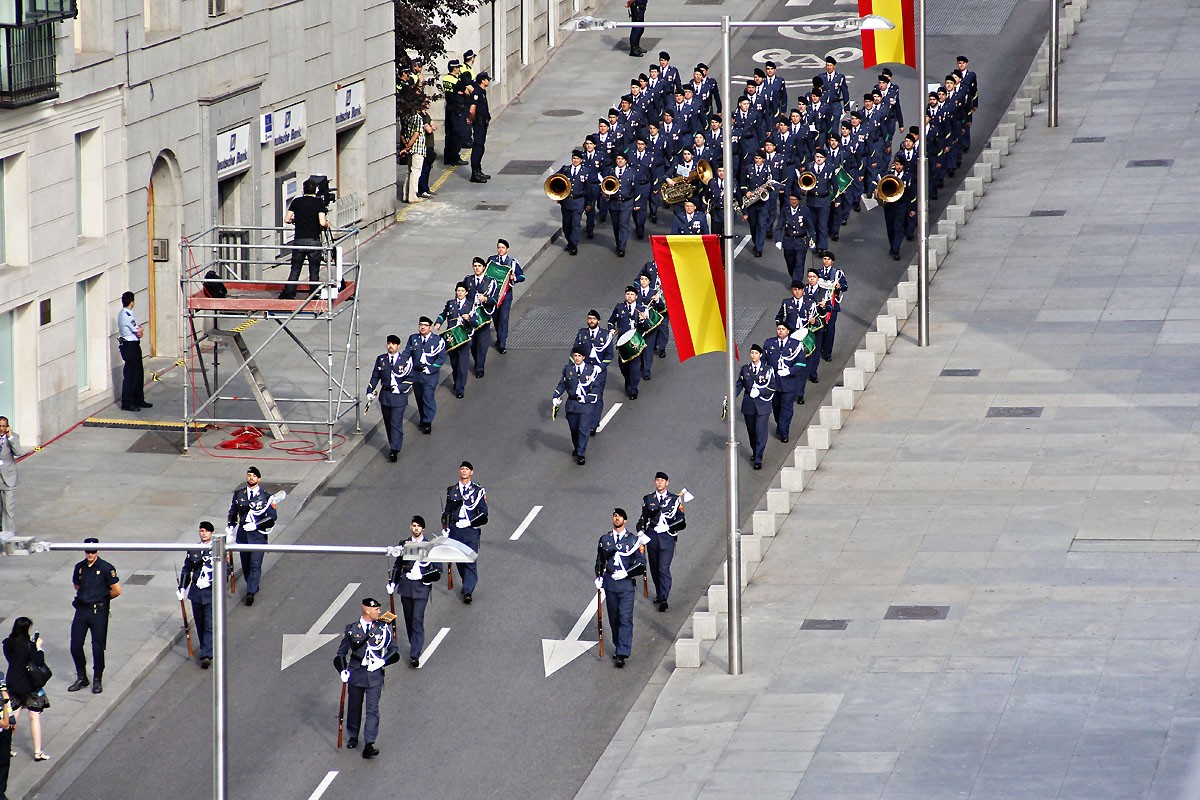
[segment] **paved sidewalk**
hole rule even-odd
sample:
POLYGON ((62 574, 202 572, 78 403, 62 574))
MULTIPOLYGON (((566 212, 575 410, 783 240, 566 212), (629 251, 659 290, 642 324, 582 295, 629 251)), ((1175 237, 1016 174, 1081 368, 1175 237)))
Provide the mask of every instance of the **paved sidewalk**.
MULTIPOLYGON (((435 199, 400 210, 400 222, 362 244, 361 363, 368 369, 388 333, 412 333, 419 314, 434 314, 451 294, 453 283, 470 271, 471 256, 493 254, 497 237, 507 238, 531 279, 517 288, 517 303, 551 260, 538 258, 558 230, 558 208, 542 194, 542 176, 504 167, 517 161, 546 162, 552 170, 595 124, 595 116, 621 93, 620 82, 650 62, 632 59, 616 48, 623 31, 567 36, 544 71, 492 123, 484 166, 495 177, 485 186, 470 185, 462 168, 447 174, 435 199), (577 109, 579 115, 559 116, 542 113, 554 109, 577 109)), ((94 534, 104 541, 193 542, 198 521, 209 518, 221 529, 232 491, 243 483, 246 466, 259 465, 267 488, 288 487, 274 541, 287 543, 298 536, 304 523, 291 524, 341 467, 360 468, 383 444, 377 411, 364 423, 367 435, 355 435, 352 414, 338 429, 345 439, 331 464, 318 456, 298 459, 270 448, 248 454, 216 450, 227 437, 222 431, 207 432, 186 456, 180 453, 179 437, 138 430, 76 427, 20 463, 18 533, 38 540, 75 541, 94 534)), ((103 695, 64 692, 74 673, 68 650, 72 590, 69 570, 80 554, 54 553, 0 559, 0 579, 4 600, 0 636, 6 636, 16 615, 30 615, 45 639, 48 661, 56 673, 48 688, 53 707, 44 715, 44 747, 53 760, 35 765, 29 733, 19 731, 8 794, 15 799, 31 795, 162 657, 186 659, 175 587, 180 557, 140 553, 108 553, 127 589, 113 606, 103 695)), ((269 379, 291 396, 324 396, 324 379, 303 353, 280 336, 260 360, 269 379)), ((179 420, 182 400, 182 371, 161 358, 147 364, 147 371, 160 370, 161 380, 147 385, 147 398, 155 407, 140 419, 179 420)), ((668 44, 682 66, 713 57, 720 34, 699 29, 672 32, 668 44)), ((324 326, 292 328, 318 350, 325 340, 324 326)), ((748 17, 759 0, 726 0, 724 12, 748 17)), ((709 18, 711 8, 680 5, 682 18, 709 18)), ((249 328, 245 337, 252 348, 270 331, 263 323, 249 328)), ((601 12, 616 19, 625 15, 622 2, 613 0, 601 12)), ((101 417, 133 417, 111 406, 92 414, 101 417)), ((202 221, 191 220, 189 231, 204 228, 202 221)), ((397 469, 410 470, 402 454, 397 469)), ((269 577, 262 591, 272 593, 269 577)))
POLYGON ((699 669, 674 669, 670 655, 657 674, 666 685, 646 690, 578 796, 582 798, 836 798, 1159 799, 1200 796, 1200 783, 1189 781, 1200 734, 1200 537, 1194 492, 1200 483, 1197 404, 1200 399, 1200 242, 1193 177, 1200 127, 1191 107, 1175 107, 1181 76, 1200 68, 1200 10, 1186 0, 1092 0, 1062 62, 1060 128, 1048 130, 1041 105, 958 238, 931 288, 932 347, 915 347, 915 316, 903 329, 787 518, 743 594, 745 675, 729 677, 723 629, 699 669), (925 607, 897 615, 895 606, 925 607))

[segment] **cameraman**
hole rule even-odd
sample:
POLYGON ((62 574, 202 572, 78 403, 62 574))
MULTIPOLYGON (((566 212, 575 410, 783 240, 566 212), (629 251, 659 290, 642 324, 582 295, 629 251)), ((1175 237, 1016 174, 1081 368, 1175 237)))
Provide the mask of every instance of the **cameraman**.
MULTIPOLYGON (((279 295, 279 299, 295 299, 297 292, 297 282, 300 276, 304 259, 308 259, 310 284, 318 284, 322 254, 320 237, 322 230, 330 227, 325 213, 326 201, 317 196, 317 182, 310 177, 303 182, 303 195, 292 200, 285 214, 284 223, 295 225, 294 246, 291 256, 291 268, 287 284, 279 295)), ((307 291, 312 292, 312 285, 307 291)))

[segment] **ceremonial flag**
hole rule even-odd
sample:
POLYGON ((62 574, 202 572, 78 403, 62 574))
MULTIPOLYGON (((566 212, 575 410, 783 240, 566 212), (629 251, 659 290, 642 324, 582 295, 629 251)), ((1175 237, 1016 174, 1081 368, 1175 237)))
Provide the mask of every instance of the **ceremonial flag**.
POLYGON ((877 65, 891 63, 901 64, 916 69, 915 21, 914 0, 858 0, 859 16, 872 14, 888 19, 896 26, 890 30, 861 30, 863 48, 863 65, 868 69, 877 65))
POLYGON ((651 235, 650 242, 681 363, 697 354, 726 350, 725 307, 725 278, 721 239, 715 235, 651 235))

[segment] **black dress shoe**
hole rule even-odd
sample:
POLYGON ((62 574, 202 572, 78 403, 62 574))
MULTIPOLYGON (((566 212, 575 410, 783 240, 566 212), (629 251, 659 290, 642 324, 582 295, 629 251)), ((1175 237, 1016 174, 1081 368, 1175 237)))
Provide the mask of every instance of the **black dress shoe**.
POLYGON ((815 376, 809 376, 809 381, 815 384, 820 382, 819 381, 819 377, 815 376))
POLYGON ((68 692, 76 692, 90 685, 89 679, 85 676, 78 676, 74 683, 71 684, 67 689, 68 692))
POLYGON ((486 183, 487 179, 483 178, 476 174, 474 174, 470 177, 469 182, 474 183, 486 183))
POLYGON ((471 604, 473 600, 472 594, 462 594, 462 602, 465 604, 471 604))
POLYGON ((832 241, 839 241, 839 236, 838 234, 834 234, 830 237, 832 241))
POLYGON ((895 261, 899 261, 900 257, 899 253, 893 253, 891 258, 895 261))
POLYGON ((665 350, 663 351, 659 351, 657 354, 658 358, 665 358, 666 354, 665 350))
POLYGON ((486 180, 490 180, 492 176, 490 174, 482 173, 481 171, 480 176, 486 180))
POLYGON ((419 657, 411 657, 409 663, 411 668, 417 668, 420 666, 420 662, 419 657))
POLYGON ((597 436, 599 432, 598 428, 592 428, 590 432, 590 436, 597 436))
POLYGON ((667 611, 669 606, 667 601, 663 600, 664 601, 659 602, 657 607, 659 612, 663 612, 667 611))
POLYGON ((397 461, 397 451, 393 450, 389 454, 388 460, 393 463, 397 461))
POLYGON ((587 232, 585 235, 588 240, 590 240, 594 239, 594 233, 592 232, 587 232))
POLYGON ((101 694, 103 691, 102 680, 100 676, 96 675, 92 683, 91 688, 91 692, 94 694, 101 694))
POLYGON ((642 378, 642 380, 646 381, 650 381, 652 379, 652 375, 649 373, 643 373, 642 378))
POLYGON ((140 407, 144 409, 147 408, 152 408, 153 404, 144 401, 140 403, 140 407))
POLYGON ((634 392, 635 393, 628 393, 627 396, 629 399, 634 400, 638 399, 638 393, 634 392))
POLYGON ((586 464, 586 460, 584 456, 579 456, 577 459, 577 464, 581 466, 586 464))
POLYGON ((600 223, 605 223, 607 220, 607 215, 601 215, 599 216, 597 221, 600 223))
POLYGON ((823 360, 827 362, 831 362, 831 356, 823 356, 823 360))
POLYGON ((455 394, 456 398, 461 399, 465 396, 463 392, 456 392, 455 394))
POLYGON ((365 759, 370 759, 378 755, 380 752, 374 745, 374 743, 369 742, 363 747, 362 758, 365 759))
POLYGON ((249 606, 253 606, 255 599, 255 593, 247 593, 244 599, 245 605, 249 606))
POLYGON ((618 655, 614 657, 615 666, 618 668, 624 668, 625 664, 626 658, 625 656, 618 655))
POLYGON ((484 371, 477 371, 473 374, 475 374, 475 378, 479 379, 483 378, 485 374, 484 371))
POLYGON ((570 245, 568 248, 568 253, 573 256, 578 254, 578 248, 574 245, 570 245))
POLYGON ((906 236, 906 240, 912 242, 910 241, 914 241, 914 235, 910 234, 906 236))
POLYGON ((616 250, 616 255, 619 257, 624 257, 625 255, 625 250, 621 249, 616 250))
POLYGON ((789 441, 789 437, 787 436, 781 436, 780 439, 782 443, 788 443, 789 441))
POLYGON ((803 397, 798 397, 796 400, 796 404, 799 405, 804 405, 805 401, 803 397))
POLYGON ((358 745, 358 738, 355 736, 351 736, 347 743, 347 749, 356 749, 358 745))
POLYGON ((754 250, 754 257, 758 258, 762 258, 763 252, 760 250, 754 250))
POLYGON ((658 221, 657 214, 651 214, 649 218, 652 223, 657 223, 658 221))
POLYGON ((201 659, 200 663, 201 669, 208 669, 211 665, 212 659, 207 657, 201 659))
POLYGON ((753 465, 753 469, 757 471, 762 469, 762 464, 756 461, 753 465))
POLYGON ((432 429, 431 423, 427 423, 420 426, 420 429, 423 434, 430 434, 432 429))
POLYGON ((502 346, 497 346, 497 349, 500 354, 506 354, 507 350, 507 348, 502 346))

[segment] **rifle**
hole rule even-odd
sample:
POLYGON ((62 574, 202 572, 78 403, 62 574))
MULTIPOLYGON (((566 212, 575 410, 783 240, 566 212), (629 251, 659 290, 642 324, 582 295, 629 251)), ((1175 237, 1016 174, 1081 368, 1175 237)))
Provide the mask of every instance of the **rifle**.
POLYGON ((599 657, 602 659, 604 655, 603 624, 602 619, 602 589, 597 589, 596 597, 597 603, 597 626, 599 642, 599 657))
MULTIPOLYGON (((181 612, 182 616, 183 626, 185 633, 189 658, 194 657, 193 645, 185 603, 184 599, 180 599, 181 612)), ((182 581, 177 581, 177 588, 182 590, 182 581)))
POLYGON ((342 750, 343 744, 344 714, 347 689, 347 683, 343 681, 341 685, 338 719, 338 731, 337 748, 342 750))
MULTIPOLYGON (((396 616, 395 612, 394 591, 389 594, 389 610, 392 618, 390 622, 394 639, 397 635, 397 627, 395 622, 396 616)), ((394 586, 395 568, 394 566, 389 570, 388 583, 394 586)))
MULTIPOLYGON (((643 581, 643 594, 644 598, 648 598, 648 578, 647 574, 648 570, 642 573, 643 581)), ((644 556, 646 555, 646 550, 645 545, 640 545, 640 553, 644 556)))
POLYGON ((231 595, 236 595, 236 576, 233 555, 230 551, 226 556, 230 585, 230 591, 231 595))

